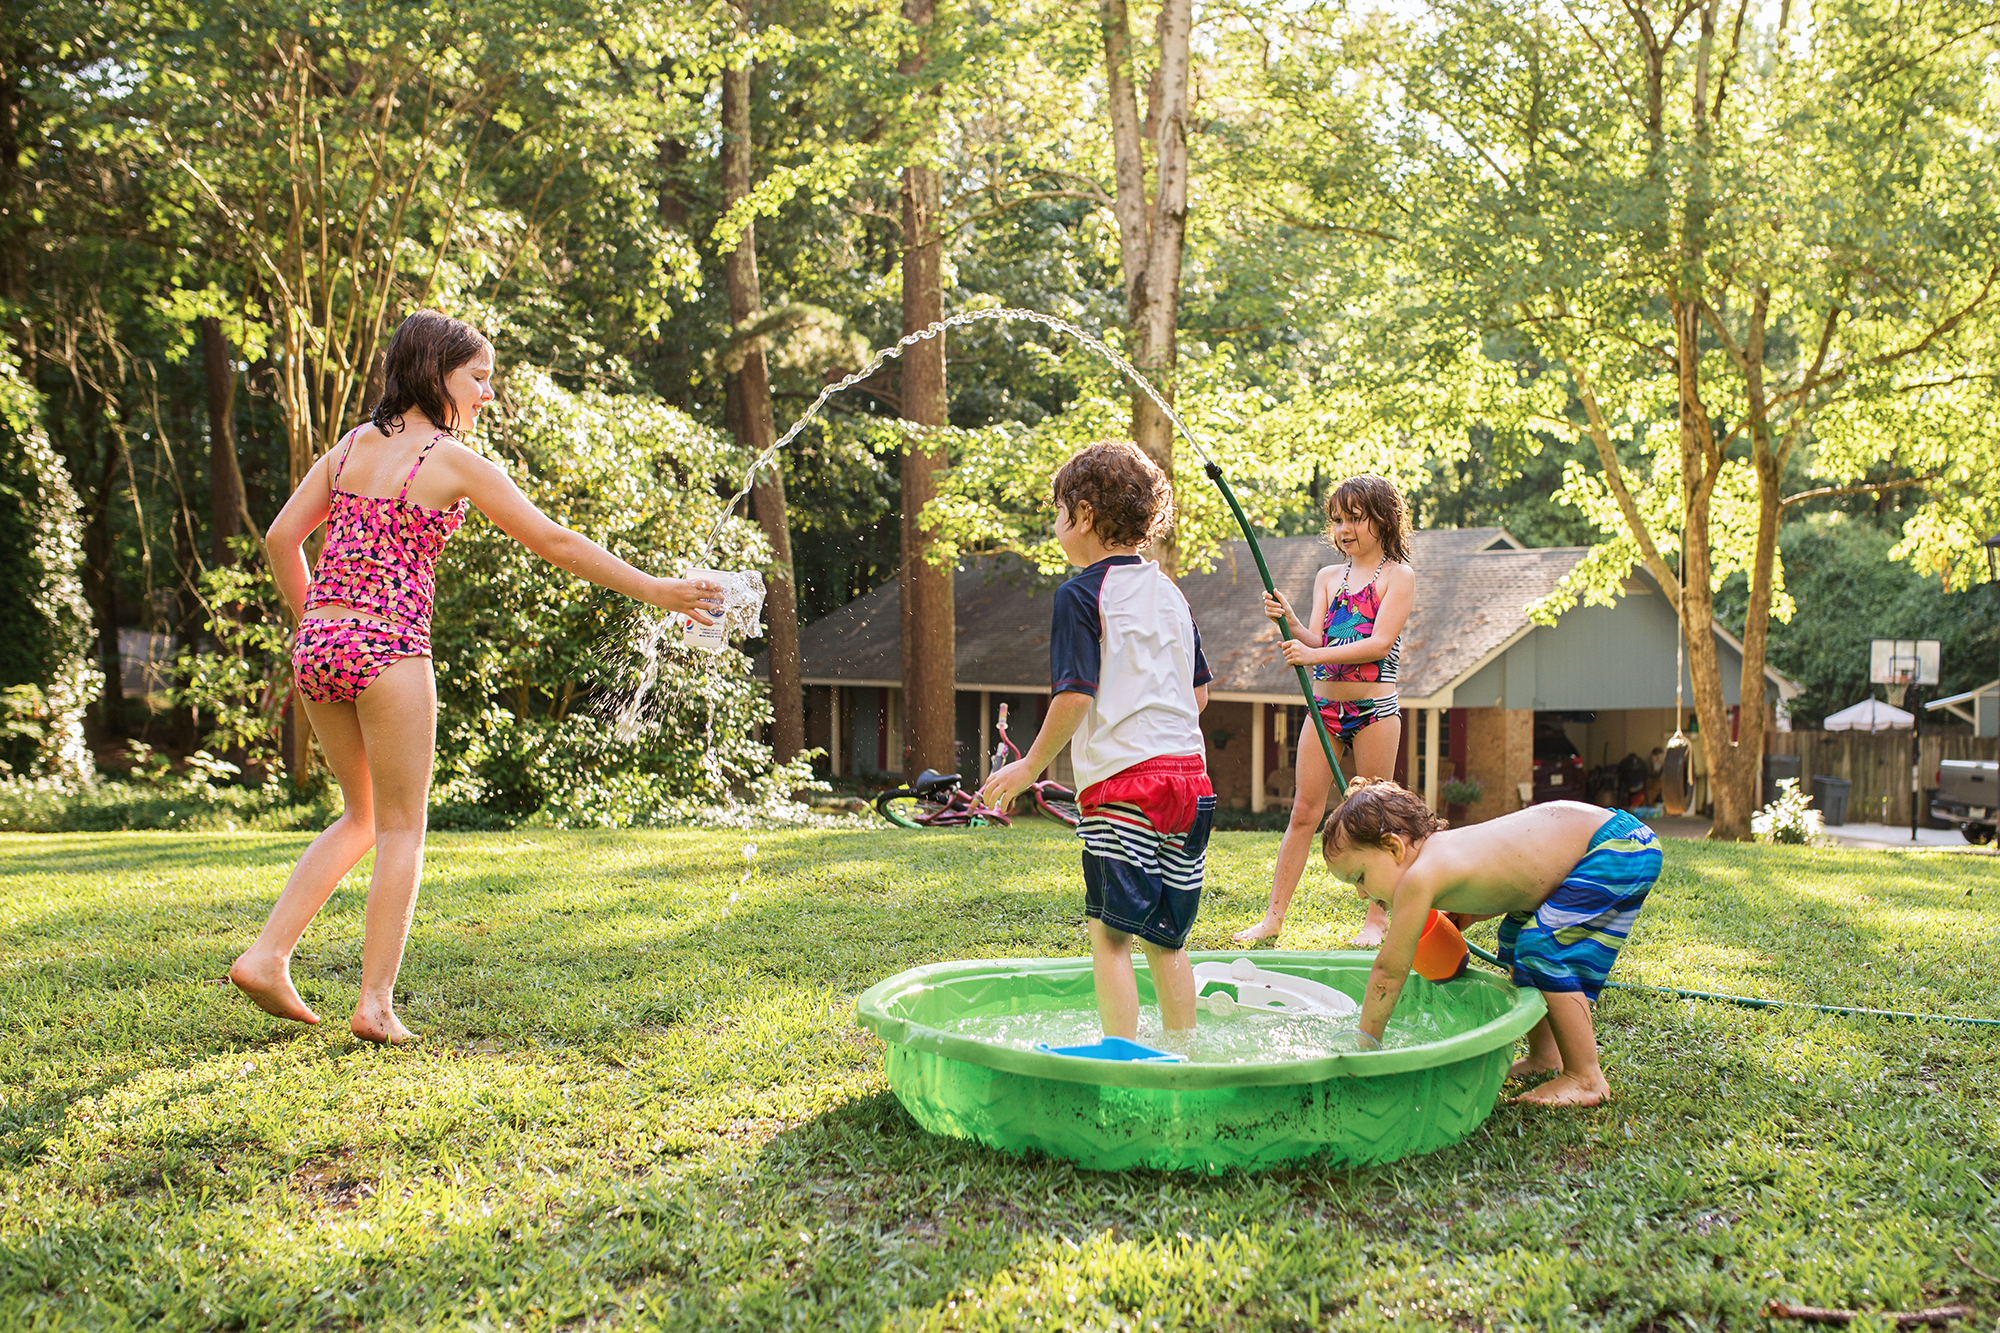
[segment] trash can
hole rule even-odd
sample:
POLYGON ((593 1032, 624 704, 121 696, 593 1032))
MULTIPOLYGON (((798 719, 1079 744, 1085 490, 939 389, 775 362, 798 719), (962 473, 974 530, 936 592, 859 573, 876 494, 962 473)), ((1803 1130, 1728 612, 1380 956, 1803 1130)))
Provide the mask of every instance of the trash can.
POLYGON ((1847 779, 1824 775, 1815 775, 1812 780, 1814 803, 1822 814, 1824 823, 1829 826, 1844 825, 1851 782, 1847 779))
POLYGON ((1801 775, 1801 757, 1796 755, 1765 754, 1763 758, 1762 787, 1762 804, 1767 806, 1775 801, 1778 795, 1777 782, 1786 779, 1798 780, 1801 775))

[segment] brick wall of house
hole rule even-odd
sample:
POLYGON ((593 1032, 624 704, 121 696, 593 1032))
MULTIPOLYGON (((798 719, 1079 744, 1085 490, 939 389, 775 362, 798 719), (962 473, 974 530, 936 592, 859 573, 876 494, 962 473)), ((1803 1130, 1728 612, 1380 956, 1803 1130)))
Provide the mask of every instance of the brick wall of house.
POLYGON ((1465 757, 1462 768, 1466 775, 1476 778, 1485 786, 1483 800, 1467 808, 1464 823, 1481 822, 1523 808, 1518 784, 1533 781, 1533 745, 1534 711, 1527 709, 1478 708, 1465 710, 1465 757))
POLYGON ((1248 702, 1211 702, 1201 715, 1201 726, 1207 742, 1207 763, 1211 783, 1218 797, 1218 804, 1225 808, 1247 809, 1252 788, 1251 770, 1252 734, 1257 706, 1248 702))

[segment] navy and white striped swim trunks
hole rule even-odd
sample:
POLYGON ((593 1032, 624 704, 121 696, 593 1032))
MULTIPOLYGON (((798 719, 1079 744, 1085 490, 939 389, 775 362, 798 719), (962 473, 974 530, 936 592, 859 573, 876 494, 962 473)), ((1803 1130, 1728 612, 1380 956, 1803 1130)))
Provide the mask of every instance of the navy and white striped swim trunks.
POLYGON ((1182 948, 1197 915, 1215 800, 1201 754, 1147 759, 1086 788, 1079 795, 1086 916, 1102 920, 1107 927, 1169 949, 1182 948))

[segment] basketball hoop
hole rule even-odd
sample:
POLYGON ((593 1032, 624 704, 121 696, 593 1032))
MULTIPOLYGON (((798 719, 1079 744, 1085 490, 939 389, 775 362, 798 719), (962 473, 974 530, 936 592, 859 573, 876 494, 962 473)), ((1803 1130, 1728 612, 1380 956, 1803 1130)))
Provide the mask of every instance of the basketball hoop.
POLYGON ((1940 640, 1922 640, 1874 639, 1870 644, 1870 683, 1884 686, 1888 704, 1901 708, 1910 685, 1933 686, 1938 683, 1940 668, 1940 640))

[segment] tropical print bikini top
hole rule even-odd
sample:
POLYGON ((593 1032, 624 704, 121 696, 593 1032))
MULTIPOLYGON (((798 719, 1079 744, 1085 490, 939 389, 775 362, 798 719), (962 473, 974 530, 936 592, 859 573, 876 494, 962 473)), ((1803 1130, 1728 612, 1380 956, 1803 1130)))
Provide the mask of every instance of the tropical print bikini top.
MULTIPOLYGON (((1378 580, 1387 559, 1386 553, 1367 585, 1350 593, 1347 586, 1352 564, 1344 569, 1340 587, 1329 601, 1323 632, 1323 642, 1328 646, 1353 643, 1365 639, 1373 633, 1381 602, 1378 580)), ((1336 681, 1394 683, 1399 677, 1401 632, 1387 654, 1378 661, 1314 665, 1313 674, 1316 679, 1336 681)))
POLYGON ((449 537, 462 525, 468 512, 468 500, 462 497, 451 509, 437 510, 407 500, 409 486, 436 442, 447 434, 438 431, 420 453, 396 498, 367 497, 339 488, 338 482, 359 428, 347 437, 345 450, 334 472, 326 542, 308 593, 306 612, 333 605, 371 614, 428 632, 435 592, 435 564, 449 537))

